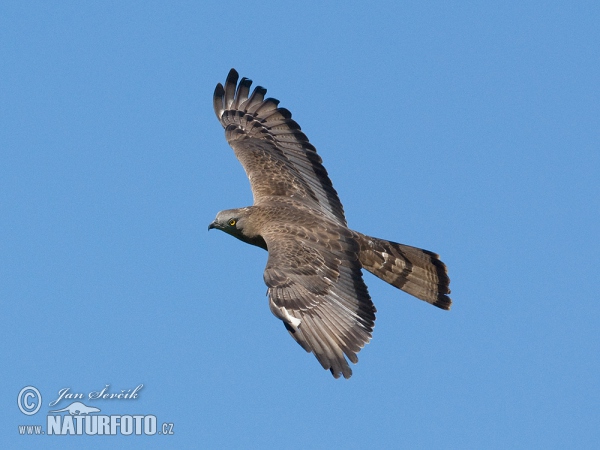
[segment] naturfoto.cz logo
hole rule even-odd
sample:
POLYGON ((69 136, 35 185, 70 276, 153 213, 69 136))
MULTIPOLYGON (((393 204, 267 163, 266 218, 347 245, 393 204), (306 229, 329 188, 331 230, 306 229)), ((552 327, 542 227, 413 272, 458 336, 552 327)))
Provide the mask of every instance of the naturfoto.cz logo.
MULTIPOLYGON (((92 406, 81 401, 102 400, 136 400, 144 384, 140 384, 134 389, 122 390, 117 393, 110 392, 108 384, 100 391, 92 391, 86 396, 82 393, 74 393, 68 388, 63 388, 58 391, 58 397, 48 405, 52 407, 64 400, 76 400, 61 408, 49 410, 47 413, 45 426, 39 424, 27 425, 19 425, 18 430, 21 435, 162 435, 174 435, 174 424, 170 422, 164 422, 159 426, 157 417, 152 414, 98 414, 102 410, 96 406, 92 406)), ((32 416, 40 411, 42 404, 42 397, 40 391, 31 385, 20 390, 17 401, 20 411, 27 416, 32 416)))

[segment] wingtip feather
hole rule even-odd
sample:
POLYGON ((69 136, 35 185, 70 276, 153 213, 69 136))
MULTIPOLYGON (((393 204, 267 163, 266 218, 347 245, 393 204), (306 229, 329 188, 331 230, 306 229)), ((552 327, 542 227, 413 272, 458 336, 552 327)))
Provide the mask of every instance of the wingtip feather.
POLYGON ((213 97, 213 102, 214 112, 220 121, 224 111, 224 93, 225 93, 223 85, 220 83, 218 83, 215 89, 213 97))
POLYGON ((234 100, 237 87, 237 83, 239 76, 238 72, 232 68, 228 74, 225 84, 224 105, 225 109, 230 109, 232 104, 234 100))

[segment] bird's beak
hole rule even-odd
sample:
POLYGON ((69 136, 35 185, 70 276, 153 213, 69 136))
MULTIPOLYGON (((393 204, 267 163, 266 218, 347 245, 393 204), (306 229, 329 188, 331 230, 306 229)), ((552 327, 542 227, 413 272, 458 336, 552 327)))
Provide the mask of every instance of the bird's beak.
POLYGON ((213 222, 208 225, 208 230, 212 229, 217 227, 217 226, 216 222, 213 222))

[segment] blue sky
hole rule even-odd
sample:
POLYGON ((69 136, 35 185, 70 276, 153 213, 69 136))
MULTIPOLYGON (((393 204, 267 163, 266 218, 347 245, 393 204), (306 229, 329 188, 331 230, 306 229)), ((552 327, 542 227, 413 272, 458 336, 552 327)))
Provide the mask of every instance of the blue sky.
POLYGON ((1 374, 0 442, 3 448, 291 448, 591 448, 600 440, 600 353, 598 285, 600 200, 600 7, 597 2, 344 2, 344 6, 314 2, 62 2, 4 2, 0 8, 0 297, 1 374), (449 268, 454 304, 450 313, 431 307, 367 274, 365 278, 378 311, 373 340, 362 350, 351 380, 335 380, 293 341, 269 310, 262 275, 268 254, 206 227, 219 210, 252 204, 249 184, 212 111, 212 91, 232 67, 264 87, 289 110, 320 153, 344 205, 349 225, 361 232, 439 252, 449 268), (137 399, 83 400, 110 415, 156 415, 158 424, 173 423, 175 434, 167 436, 19 436, 18 426, 43 424, 61 388, 87 395, 108 386, 113 394, 142 385, 137 399), (36 387, 43 397, 38 414, 27 417, 18 409, 17 396, 26 385, 36 387))

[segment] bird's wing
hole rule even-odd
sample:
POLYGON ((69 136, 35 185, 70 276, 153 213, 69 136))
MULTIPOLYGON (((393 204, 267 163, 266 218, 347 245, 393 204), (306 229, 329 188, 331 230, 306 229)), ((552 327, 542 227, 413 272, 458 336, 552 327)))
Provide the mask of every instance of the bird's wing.
POLYGON ((290 225, 280 226, 262 233, 270 252, 264 276, 268 289, 270 308, 274 315, 283 321, 291 336, 308 352, 312 352, 324 368, 330 370, 336 379, 341 375, 348 379, 353 373, 344 355, 354 363, 358 362, 357 353, 370 339, 374 324, 376 311, 362 277, 361 266, 358 260, 358 245, 354 239, 351 231, 341 227, 334 231, 319 226, 304 229, 290 225))
POLYGON ((279 101, 272 98, 264 98, 267 90, 259 86, 249 96, 251 80, 243 77, 238 84, 238 73, 231 68, 224 87, 219 82, 214 93, 214 109, 217 117, 225 129, 227 139, 244 168, 250 181, 255 206, 269 200, 269 197, 278 196, 292 197, 297 201, 320 211, 339 224, 346 225, 343 207, 318 154, 287 109, 278 108, 279 101))

